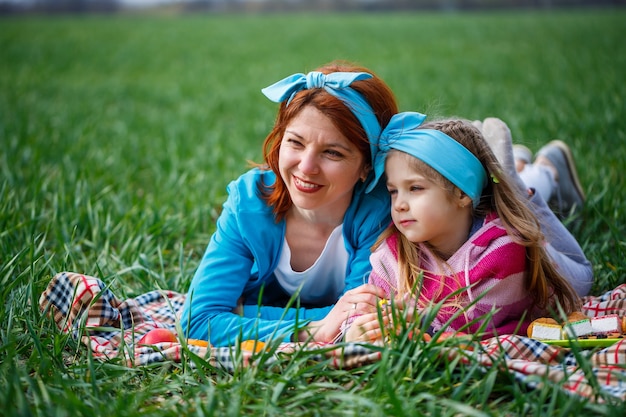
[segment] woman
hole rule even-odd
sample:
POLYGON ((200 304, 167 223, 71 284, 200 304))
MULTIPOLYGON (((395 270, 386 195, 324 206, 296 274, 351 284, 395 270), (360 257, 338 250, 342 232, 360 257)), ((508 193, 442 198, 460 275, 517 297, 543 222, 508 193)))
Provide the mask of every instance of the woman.
POLYGON ((383 183, 365 193, 371 180, 371 160, 379 134, 398 109, 394 95, 387 85, 369 70, 349 64, 335 62, 308 74, 294 74, 263 90, 265 96, 280 104, 275 126, 264 141, 264 163, 257 166, 229 185, 229 196, 217 221, 217 226, 191 284, 181 316, 181 326, 189 338, 209 340, 213 346, 233 345, 237 340, 277 338, 281 340, 330 342, 336 337, 340 325, 349 314, 375 311, 378 297, 384 295, 375 286, 363 285, 370 271, 369 257, 371 248, 380 232, 389 224, 389 199, 383 183))

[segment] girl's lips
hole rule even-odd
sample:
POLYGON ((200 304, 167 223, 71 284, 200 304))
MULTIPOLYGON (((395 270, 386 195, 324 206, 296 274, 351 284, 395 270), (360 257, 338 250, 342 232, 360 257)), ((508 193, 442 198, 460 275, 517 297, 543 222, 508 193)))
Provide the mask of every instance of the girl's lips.
POLYGON ((398 222, 401 226, 405 227, 415 222, 412 220, 408 219, 410 220, 401 220, 398 222))
POLYGON ((305 181, 295 176, 293 176, 294 182, 295 187, 300 191, 302 192, 309 193, 315 192, 321 188, 323 187, 320 185, 305 181))

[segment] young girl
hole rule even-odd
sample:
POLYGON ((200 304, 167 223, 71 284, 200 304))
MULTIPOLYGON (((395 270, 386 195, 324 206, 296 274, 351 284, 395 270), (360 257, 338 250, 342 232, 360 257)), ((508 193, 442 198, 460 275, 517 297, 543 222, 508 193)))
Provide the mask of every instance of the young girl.
MULTIPOLYGON (((387 187, 391 198, 392 223, 379 238, 370 259, 373 270, 368 281, 384 289, 388 297, 400 300, 410 293, 417 304, 417 313, 441 303, 432 324, 434 330, 474 332, 483 331, 483 335, 525 333, 528 322, 550 310, 570 313, 579 307, 579 299, 567 280, 557 272, 544 247, 545 241, 536 218, 501 166, 479 130, 468 121, 453 119, 419 125, 424 116, 414 113, 402 113, 394 117, 381 136, 375 168, 376 178, 380 178, 384 167, 387 187)), ((345 335, 345 341, 376 340, 381 334, 377 313, 355 317, 345 335)))

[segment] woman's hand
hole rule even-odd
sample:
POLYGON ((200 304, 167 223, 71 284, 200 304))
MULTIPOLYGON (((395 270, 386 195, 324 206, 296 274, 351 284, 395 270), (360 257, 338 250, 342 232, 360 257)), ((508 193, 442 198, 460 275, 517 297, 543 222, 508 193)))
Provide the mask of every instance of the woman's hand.
POLYGON ((384 299, 386 295, 382 288, 369 284, 365 284, 348 291, 340 298, 324 319, 310 323, 306 328, 302 329, 298 332, 298 341, 303 342, 310 340, 329 343, 333 341, 339 333, 341 324, 350 317, 357 315, 362 315, 370 313, 376 314, 378 304, 380 299, 384 299))

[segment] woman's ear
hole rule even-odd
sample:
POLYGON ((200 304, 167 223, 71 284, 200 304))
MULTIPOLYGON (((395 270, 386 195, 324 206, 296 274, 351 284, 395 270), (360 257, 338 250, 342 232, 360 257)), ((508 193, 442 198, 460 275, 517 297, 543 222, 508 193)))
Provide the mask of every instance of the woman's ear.
POLYGON ((361 182, 365 182, 368 176, 371 169, 371 166, 368 164, 363 167, 360 177, 361 182))

